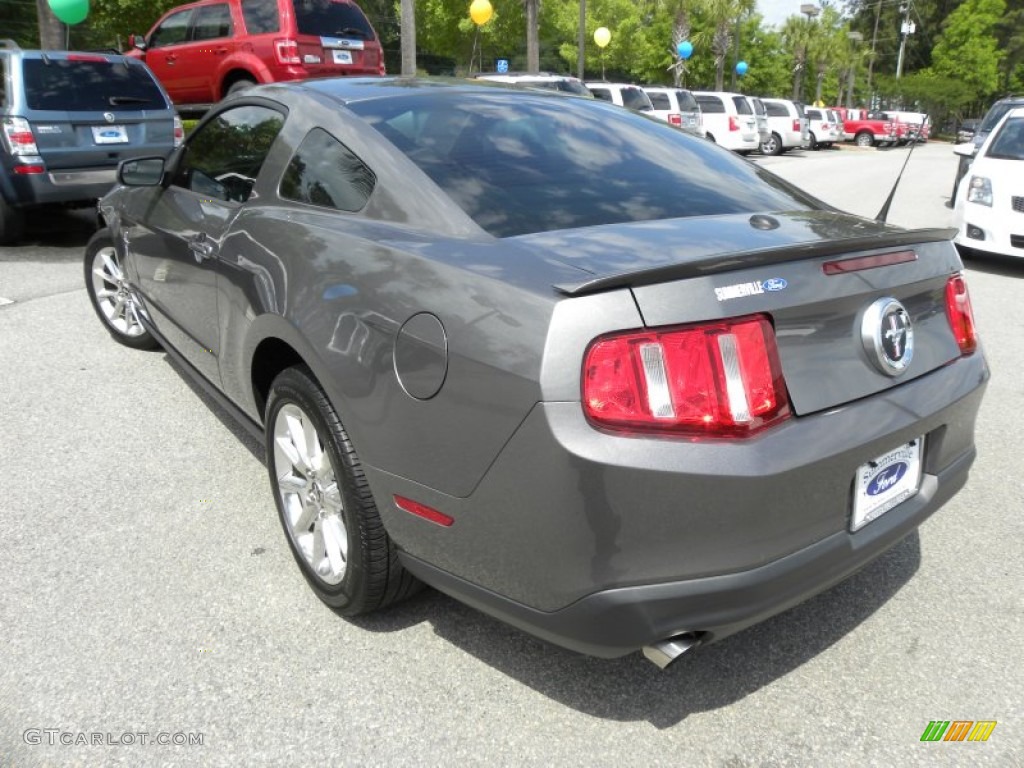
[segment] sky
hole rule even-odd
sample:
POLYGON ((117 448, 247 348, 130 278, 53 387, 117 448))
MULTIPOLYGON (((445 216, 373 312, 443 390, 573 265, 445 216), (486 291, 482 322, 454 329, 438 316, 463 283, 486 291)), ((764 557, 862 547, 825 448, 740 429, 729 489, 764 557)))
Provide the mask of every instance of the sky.
POLYGON ((757 0, 757 9, 763 15, 765 24, 774 26, 779 28, 790 15, 799 15, 801 2, 807 0, 757 0))

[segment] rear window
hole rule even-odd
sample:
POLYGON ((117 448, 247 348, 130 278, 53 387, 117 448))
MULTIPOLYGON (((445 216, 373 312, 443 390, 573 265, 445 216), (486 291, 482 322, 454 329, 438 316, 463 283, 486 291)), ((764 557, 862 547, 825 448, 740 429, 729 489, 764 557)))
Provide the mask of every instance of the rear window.
POLYGON ((279 21, 277 3, 269 3, 265 0, 241 0, 241 8, 246 29, 249 35, 259 34, 272 33, 279 31, 279 21))
POLYGON ((822 115, 818 110, 814 109, 807 109, 806 114, 807 118, 813 120, 822 120, 822 115))
POLYGON ((49 58, 47 62, 40 59, 27 59, 23 61, 24 86, 27 106, 34 110, 81 111, 136 111, 144 109, 167 109, 168 105, 164 95, 143 64, 127 58, 116 62, 49 58))
POLYGON ((655 110, 667 111, 671 109, 671 105, 670 100, 667 94, 660 92, 652 92, 648 91, 647 94, 655 110))
POLYGON ((293 0, 298 34, 342 38, 355 38, 370 40, 375 38, 372 28, 360 8, 352 3, 339 0, 293 0))
POLYGON ((612 102, 612 93, 607 89, 590 86, 589 89, 595 98, 608 102, 612 102))
POLYGON ((738 114, 753 114, 753 109, 749 101, 745 97, 739 96, 734 96, 732 99, 738 114))
POLYGON ((644 92, 638 87, 625 87, 621 89, 621 94, 624 106, 630 109, 641 111, 649 111, 652 109, 650 100, 644 92))
POLYGON ((693 95, 689 91, 679 90, 676 93, 678 104, 681 111, 698 111, 699 107, 693 95))
POLYGON ((724 104, 720 98, 714 96, 696 95, 695 97, 702 111, 706 113, 724 113, 725 109, 724 104))
POLYGON ((352 102, 348 106, 400 149, 482 228, 499 237, 612 223, 762 211, 807 210, 818 206, 813 200, 766 171, 712 145, 660 122, 647 120, 625 110, 589 101, 560 99, 527 93, 433 93, 352 102))

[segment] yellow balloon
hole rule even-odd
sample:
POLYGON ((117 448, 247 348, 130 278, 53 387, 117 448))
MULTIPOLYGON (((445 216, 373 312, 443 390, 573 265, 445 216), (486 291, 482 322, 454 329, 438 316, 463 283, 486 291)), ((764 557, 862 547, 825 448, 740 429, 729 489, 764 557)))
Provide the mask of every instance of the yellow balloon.
POLYGON ((604 48, 609 44, 611 37, 610 31, 605 27, 599 27, 594 33, 594 41, 600 48, 604 48))
POLYGON ((469 10, 471 19, 476 25, 481 26, 487 23, 492 16, 493 10, 489 0, 473 0, 469 10))

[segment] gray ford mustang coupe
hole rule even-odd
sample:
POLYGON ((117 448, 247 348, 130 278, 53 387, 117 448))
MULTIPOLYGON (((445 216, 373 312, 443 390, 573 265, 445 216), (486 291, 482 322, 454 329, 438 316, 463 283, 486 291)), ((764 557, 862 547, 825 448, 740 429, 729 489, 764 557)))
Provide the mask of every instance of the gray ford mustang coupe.
POLYGON ((637 114, 601 102, 477 83, 349 78, 253 88, 216 106, 170 159, 139 158, 122 164, 118 187, 100 202, 105 226, 86 247, 85 278, 97 314, 115 339, 132 347, 162 346, 264 443, 270 480, 288 543, 305 578, 323 601, 347 616, 382 609, 427 584, 555 644, 605 658, 641 650, 662 667, 695 645, 719 640, 836 584, 909 534, 963 486, 975 455, 974 423, 988 375, 951 230, 907 230, 841 213, 719 147, 637 114))

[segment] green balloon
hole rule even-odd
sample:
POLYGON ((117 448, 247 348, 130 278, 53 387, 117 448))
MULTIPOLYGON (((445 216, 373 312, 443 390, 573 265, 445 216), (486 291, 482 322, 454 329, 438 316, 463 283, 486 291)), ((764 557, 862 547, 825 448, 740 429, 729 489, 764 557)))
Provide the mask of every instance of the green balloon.
POLYGON ((85 20, 89 12, 89 0, 48 0, 49 7, 55 16, 64 23, 70 25, 74 25, 80 23, 85 20))

